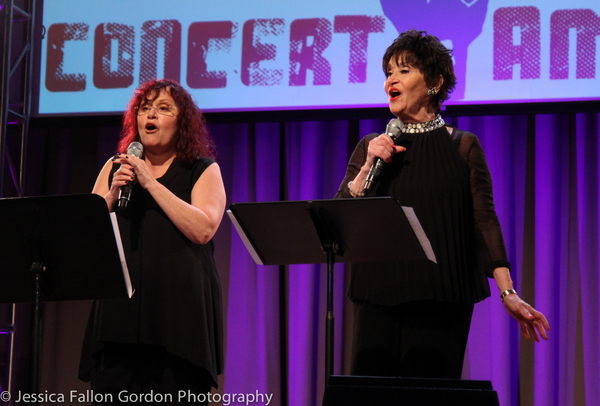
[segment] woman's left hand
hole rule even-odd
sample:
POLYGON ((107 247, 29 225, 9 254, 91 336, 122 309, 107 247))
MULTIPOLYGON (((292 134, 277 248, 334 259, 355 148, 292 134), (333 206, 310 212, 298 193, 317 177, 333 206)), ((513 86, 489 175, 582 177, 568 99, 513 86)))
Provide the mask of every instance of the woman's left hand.
POLYGON ((539 342, 539 334, 545 340, 547 340, 547 334, 546 332, 550 330, 549 324, 544 315, 540 312, 536 310, 530 305, 524 301, 516 294, 510 294, 505 296, 503 302, 504 306, 511 316, 517 320, 525 337, 529 340, 531 339, 530 329, 533 334, 535 341, 539 342))
POLYGON ((131 165, 133 169, 135 181, 139 182, 141 186, 145 189, 147 189, 150 183, 157 180, 152 175, 145 161, 144 160, 132 155, 127 155, 125 158, 126 162, 131 165))
POLYGON ((226 203, 225 191, 219 167, 216 163, 209 165, 193 186, 191 197, 191 202, 186 202, 174 194, 157 180, 153 175, 146 161, 135 156, 121 154, 113 161, 127 167, 127 175, 131 174, 131 182, 137 182, 149 192, 167 216, 182 233, 193 242, 199 244, 207 244, 213 237, 222 219, 226 203))

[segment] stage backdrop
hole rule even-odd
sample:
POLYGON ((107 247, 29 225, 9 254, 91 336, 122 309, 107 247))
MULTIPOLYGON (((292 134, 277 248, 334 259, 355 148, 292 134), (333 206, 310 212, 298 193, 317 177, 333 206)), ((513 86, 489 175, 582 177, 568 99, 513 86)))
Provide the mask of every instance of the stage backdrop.
POLYGON ((204 111, 264 110, 385 106, 381 57, 398 33, 413 28, 429 31, 453 50, 458 85, 449 103, 459 104, 600 99, 600 43, 596 39, 600 32, 600 3, 595 0, 372 0, 226 0, 222 1, 180 0, 167 3, 155 0, 54 0, 44 2, 43 13, 44 35, 40 45, 39 110, 40 115, 122 112, 134 89, 141 83, 155 77, 166 77, 180 82, 200 101, 204 111))
MULTIPOLYGON (((520 338, 519 327, 502 306, 497 289, 492 282, 492 297, 476 305, 463 378, 491 380, 503 406, 597 406, 600 402, 600 322, 600 302, 598 218, 599 210, 599 113, 471 117, 444 117, 459 127, 480 136, 493 177, 496 206, 507 245, 516 289, 524 299, 546 314, 551 326, 549 341, 535 344, 520 338)), ((270 406, 319 406, 323 397, 326 288, 324 265, 300 265, 279 268, 255 265, 229 220, 225 218, 215 238, 217 264, 223 285, 226 320, 226 364, 219 391, 224 394, 273 393, 270 406)), ((209 126, 219 148, 218 160, 226 185, 228 202, 333 198, 344 174, 347 158, 361 136, 384 129, 387 120, 324 121, 232 124, 217 124, 209 126)), ((62 127, 52 123, 32 130, 29 181, 31 195, 82 193, 90 192, 98 171, 115 150, 119 128, 62 127)), ((67 392, 78 387, 75 373, 88 312, 77 302, 46 305, 43 390, 67 392)), ((345 296, 346 268, 340 263, 335 270, 335 374, 348 372, 348 351, 351 345, 351 305, 345 296)))

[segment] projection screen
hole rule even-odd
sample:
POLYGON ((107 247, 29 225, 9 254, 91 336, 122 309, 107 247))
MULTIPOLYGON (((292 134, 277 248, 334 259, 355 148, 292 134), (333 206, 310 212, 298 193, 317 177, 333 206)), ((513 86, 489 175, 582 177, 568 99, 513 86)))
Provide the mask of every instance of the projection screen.
POLYGON ((600 64, 596 64, 600 50, 600 2, 596 0, 539 0, 314 0, 292 1, 229 0, 215 1, 193 0, 162 1, 148 0, 46 0, 43 6, 44 37, 41 41, 38 115, 111 114, 122 112, 136 87, 149 79, 166 77, 177 81, 189 90, 205 112, 377 107, 387 106, 381 60, 385 50, 401 31, 412 28, 423 30, 440 38, 447 47, 454 49, 454 64, 458 85, 447 104, 478 104, 589 100, 600 100, 600 64))

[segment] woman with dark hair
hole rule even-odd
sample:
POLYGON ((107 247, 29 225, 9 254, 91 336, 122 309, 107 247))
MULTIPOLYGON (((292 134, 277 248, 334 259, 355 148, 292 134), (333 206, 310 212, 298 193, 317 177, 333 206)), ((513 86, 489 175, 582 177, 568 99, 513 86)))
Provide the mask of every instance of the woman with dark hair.
POLYGON ((180 392, 205 396, 184 398, 179 403, 186 404, 186 399, 195 404, 207 398, 212 386, 217 386, 217 376, 223 370, 222 339, 222 311, 220 282, 213 257, 213 239, 224 213, 226 198, 219 167, 214 160, 214 146, 207 131, 202 114, 187 91, 175 82, 168 80, 153 80, 141 86, 128 105, 117 155, 105 164, 92 191, 104 197, 110 211, 116 212, 124 250, 134 290, 133 298, 95 301, 91 312, 80 363, 80 378, 90 382, 95 394, 107 394, 103 399, 117 403, 125 401, 122 394, 163 394, 177 404, 180 392), (116 208, 121 188, 129 184, 133 185, 130 201, 126 208, 116 208), (126 154, 129 144, 135 141, 143 144, 143 158, 126 154))
POLYGON ((401 145, 396 145, 389 135, 371 134, 363 138, 354 150, 336 197, 393 196, 404 206, 412 206, 431 244, 437 263, 428 260, 366 263, 353 264, 349 294, 354 306, 354 323, 352 361, 352 374, 415 377, 460 378, 474 304, 490 296, 488 278, 494 278, 506 309, 519 323, 525 338, 539 341, 538 332, 546 340, 549 326, 544 315, 519 298, 510 277, 509 264, 499 223, 494 206, 491 178, 483 150, 476 135, 447 125, 439 114, 442 102, 446 100, 456 84, 451 53, 437 38, 422 31, 410 30, 401 34, 387 50, 383 58, 384 84, 390 110, 401 122, 401 145), (368 174, 377 157, 387 163, 378 179, 365 189, 368 174))

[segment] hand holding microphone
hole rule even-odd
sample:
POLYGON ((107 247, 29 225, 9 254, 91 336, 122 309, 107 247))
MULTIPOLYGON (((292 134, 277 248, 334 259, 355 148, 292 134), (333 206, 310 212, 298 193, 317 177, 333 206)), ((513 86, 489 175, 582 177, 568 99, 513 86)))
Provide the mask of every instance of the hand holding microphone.
MULTIPOLYGON (((125 186, 121 187, 118 200, 118 206, 120 209, 124 209, 128 207, 128 206, 133 188, 133 181, 129 181, 125 186)), ((127 151, 127 155, 132 155, 137 157, 141 159, 143 158, 143 145, 138 142, 132 142, 128 147, 127 151)))
MULTIPOLYGON (((386 164, 384 160, 378 157, 375 161, 370 170, 367 176, 366 183, 365 182, 364 192, 369 191, 375 181, 381 174, 385 165, 386 164)), ((391 119, 386 128, 386 135, 392 138, 394 145, 397 145, 400 140, 402 133, 402 128, 404 127, 404 123, 398 119, 391 119)))

